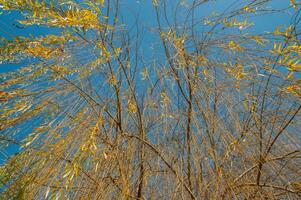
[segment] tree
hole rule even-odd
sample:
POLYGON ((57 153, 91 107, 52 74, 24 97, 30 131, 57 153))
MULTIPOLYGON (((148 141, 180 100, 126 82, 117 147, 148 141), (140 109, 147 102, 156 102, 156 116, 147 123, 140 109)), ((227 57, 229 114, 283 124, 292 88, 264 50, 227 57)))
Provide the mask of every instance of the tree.
POLYGON ((181 1, 153 0, 152 5, 158 26, 153 30, 158 41, 153 52, 159 56, 150 59, 139 49, 141 24, 136 24, 136 31, 129 28, 123 23, 122 4, 119 0, 68 1, 62 0, 0 0, 3 10, 18 10, 25 17, 18 22, 25 26, 37 25, 41 27, 57 28, 59 33, 36 37, 17 37, 10 39, 2 38, 0 52, 2 63, 22 63, 26 65, 13 72, 1 74, 1 133, 0 137, 1 151, 18 146, 19 152, 10 156, 0 168, 1 195, 3 199, 208 199, 296 199, 301 196, 300 168, 301 164, 300 115, 301 104, 300 67, 301 46, 300 41, 300 3, 294 0, 288 1, 285 7, 273 8, 274 0, 256 0, 236 1, 221 12, 203 17, 198 14, 201 8, 213 2, 208 0, 181 1), (285 12, 291 13, 291 23, 285 27, 279 26, 275 29, 260 33, 248 32, 247 28, 254 25, 250 20, 254 17, 285 12))

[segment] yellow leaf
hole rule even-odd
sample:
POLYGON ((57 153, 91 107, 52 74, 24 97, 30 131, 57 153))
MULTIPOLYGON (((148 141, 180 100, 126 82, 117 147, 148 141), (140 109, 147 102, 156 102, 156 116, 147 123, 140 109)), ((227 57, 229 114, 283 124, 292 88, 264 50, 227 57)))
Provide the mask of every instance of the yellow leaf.
POLYGON ((243 49, 243 47, 242 47, 238 44, 233 41, 231 41, 228 43, 228 47, 232 50, 237 51, 242 51, 243 49))
POLYGON ((291 78, 291 77, 294 73, 295 72, 290 72, 287 77, 287 79, 291 78))
POLYGON ((117 85, 117 81, 114 75, 113 75, 109 78, 108 83, 113 86, 117 85))
POLYGON ((104 1, 106 0, 100 0, 100 2, 99 2, 101 7, 104 7, 104 1))
POLYGON ((204 76, 207 77, 208 77, 208 70, 204 69, 203 72, 204 76))
POLYGON ((153 1, 153 6, 158 6, 158 0, 153 0, 152 3, 153 1))
POLYGON ((258 36, 254 36, 250 38, 259 44, 263 46, 264 46, 264 42, 263 38, 262 38, 258 36))
POLYGON ((129 100, 128 103, 128 111, 129 113, 133 113, 133 114, 137 112, 137 108, 136 104, 133 100, 129 100))
POLYGON ((243 8, 245 12, 254 12, 254 8, 253 10, 250 6, 246 6, 243 8))

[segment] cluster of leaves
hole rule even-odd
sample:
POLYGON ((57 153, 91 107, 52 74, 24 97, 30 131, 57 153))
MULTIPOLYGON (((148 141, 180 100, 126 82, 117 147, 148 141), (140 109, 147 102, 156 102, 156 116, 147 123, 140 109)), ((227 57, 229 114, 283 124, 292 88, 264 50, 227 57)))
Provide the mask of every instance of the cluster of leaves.
POLYGON ((151 1, 157 22, 156 32, 161 43, 155 50, 160 56, 145 62, 144 54, 139 49, 139 24, 133 40, 132 30, 127 30, 120 24, 122 4, 117 0, 70 1, 60 0, 39 1, 27 0, 0 0, 3 10, 19 10, 26 18, 19 22, 26 26, 37 25, 59 28, 58 34, 35 37, 17 37, 12 40, 0 39, 0 58, 3 63, 24 63, 28 65, 14 71, 1 74, 0 99, 1 103, 0 122, 0 149, 3 154, 11 148, 19 148, 19 153, 8 155, 0 170, 0 192, 3 199, 196 199, 264 199, 299 198, 301 194, 300 166, 301 162, 300 120, 301 98, 300 64, 301 52, 300 35, 301 5, 296 1, 288 1, 287 6, 278 10, 266 6, 274 0, 252 0, 228 8, 223 13, 197 18, 196 12, 212 1, 195 1, 187 8, 181 0, 172 18, 167 5, 168 1, 160 0, 151 1), (247 31, 249 27, 257 25, 249 19, 265 14, 291 12, 291 22, 289 26, 257 34, 247 31))
POLYGON ((62 3, 57 7, 58 5, 56 1, 41 1, 25 0, 11 1, 1 0, 0 2, 2 5, 4 10, 20 10, 26 12, 30 12, 30 15, 27 15, 27 19, 18 21, 22 24, 27 25, 33 25, 35 24, 40 25, 44 25, 52 27, 65 27, 69 26, 76 27, 80 27, 84 29, 96 29, 103 30, 107 25, 102 24, 98 19, 100 12, 100 7, 103 7, 103 1, 99 1, 98 3, 88 2, 86 3, 90 9, 86 9, 82 7, 67 1, 62 3))

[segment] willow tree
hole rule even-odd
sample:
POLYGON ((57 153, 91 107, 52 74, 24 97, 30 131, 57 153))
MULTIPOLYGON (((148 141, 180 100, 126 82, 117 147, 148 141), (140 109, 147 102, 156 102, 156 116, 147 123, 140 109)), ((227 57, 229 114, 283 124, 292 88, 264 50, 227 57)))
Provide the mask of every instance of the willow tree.
POLYGON ((301 197, 301 146, 300 131, 301 87, 300 2, 288 0, 284 7, 272 7, 278 2, 271 0, 253 0, 235 1, 221 12, 215 12, 207 16, 200 16, 200 11, 213 3, 217 5, 226 2, 205 0, 181 1, 154 0, 150 3, 157 25, 151 29, 156 41, 152 51, 147 53, 157 56, 145 56, 145 50, 139 47, 141 40, 140 28, 142 24, 137 22, 135 30, 124 23, 123 1, 113 0, 68 1, 64 0, 0 0, 3 13, 13 10, 20 12, 24 17, 17 22, 25 26, 56 28, 56 34, 26 37, 1 38, 0 55, 2 64, 23 64, 19 69, 1 74, 0 148, 2 153, 7 153, 7 158, 0 168, 1 199, 296 199, 301 197), (248 27, 257 25, 251 21, 255 16, 259 21, 263 15, 289 13, 291 17, 290 24, 281 25, 281 19, 276 29, 257 33, 248 31, 248 27), (11 153, 13 147, 17 153, 11 153))

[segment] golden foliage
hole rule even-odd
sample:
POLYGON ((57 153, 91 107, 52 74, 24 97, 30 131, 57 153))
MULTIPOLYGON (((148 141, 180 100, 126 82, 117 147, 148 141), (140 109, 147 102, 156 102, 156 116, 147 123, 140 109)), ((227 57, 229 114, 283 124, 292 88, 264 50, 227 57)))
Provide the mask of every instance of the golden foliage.
POLYGON ((301 48, 300 44, 299 3, 294 0, 280 10, 267 7, 275 1, 249 0, 225 10, 202 16, 198 10, 223 1, 182 1, 178 2, 159 0, 144 3, 151 6, 158 26, 151 27, 151 40, 161 39, 152 43, 150 50, 140 43, 145 38, 149 40, 147 33, 141 31, 148 23, 141 24, 137 19, 137 29, 129 29, 126 17, 123 12, 125 2, 97 0, 86 1, 54 0, 0 0, 2 10, 15 10, 25 17, 19 22, 27 26, 36 25, 51 29, 56 28, 55 34, 38 36, 2 38, 0 44, 0 58, 2 63, 21 64, 20 69, 0 74, 0 150, 3 155, 11 149, 17 149, 17 154, 10 154, 0 168, 0 194, 2 199, 293 199, 300 197, 300 183, 298 179, 300 162, 300 142, 298 137, 301 106, 300 65, 301 48), (256 25, 248 20, 272 13, 287 13, 292 13, 291 24, 257 33, 247 28, 256 25), (170 13, 174 7, 177 13, 170 13))

